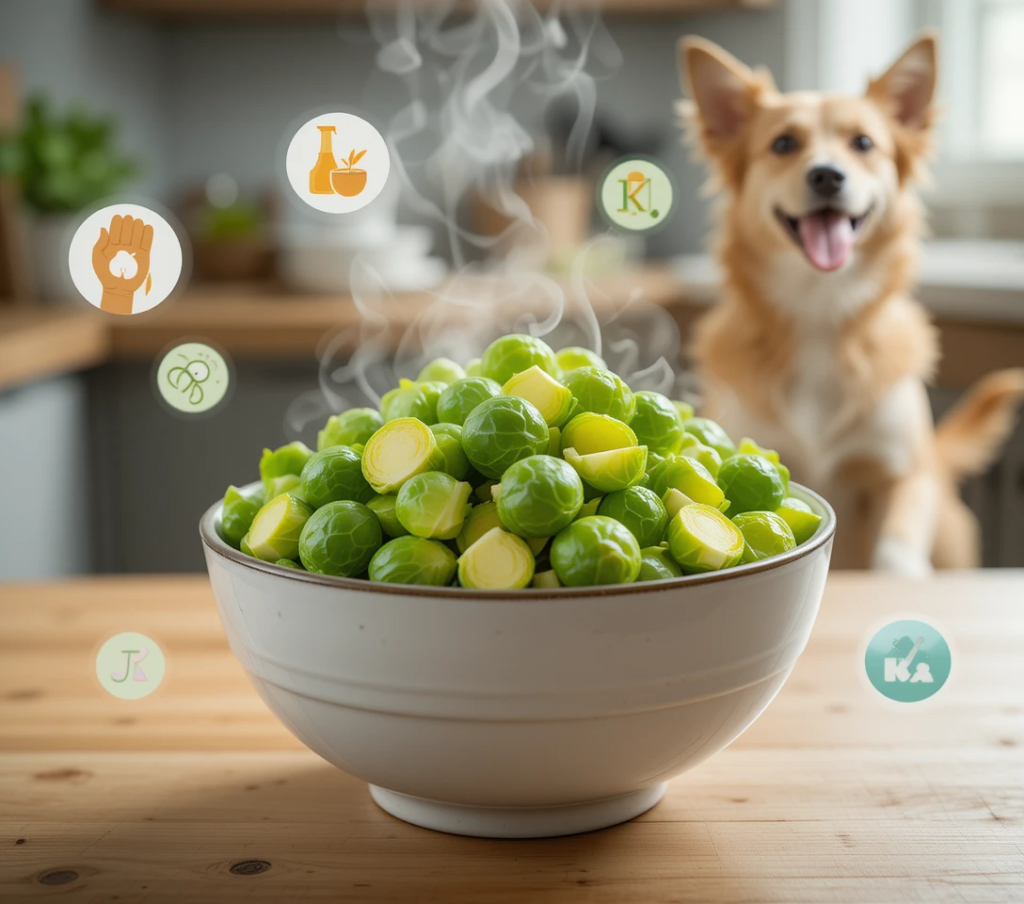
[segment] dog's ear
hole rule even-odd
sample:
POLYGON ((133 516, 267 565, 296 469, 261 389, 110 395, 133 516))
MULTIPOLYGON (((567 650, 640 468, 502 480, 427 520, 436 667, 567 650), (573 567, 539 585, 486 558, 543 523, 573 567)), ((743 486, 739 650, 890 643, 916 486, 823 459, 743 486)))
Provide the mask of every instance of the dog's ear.
POLYGON ((703 140, 713 154, 717 147, 730 143, 741 133, 755 108, 757 95, 765 89, 765 81, 747 67, 716 44, 694 36, 686 36, 679 41, 680 76, 684 93, 688 93, 694 102, 703 140))
POLYGON ((929 129, 933 121, 933 101, 937 79, 937 33, 930 29, 919 36, 884 74, 869 83, 867 96, 888 109, 900 125, 906 128, 923 131, 929 129))

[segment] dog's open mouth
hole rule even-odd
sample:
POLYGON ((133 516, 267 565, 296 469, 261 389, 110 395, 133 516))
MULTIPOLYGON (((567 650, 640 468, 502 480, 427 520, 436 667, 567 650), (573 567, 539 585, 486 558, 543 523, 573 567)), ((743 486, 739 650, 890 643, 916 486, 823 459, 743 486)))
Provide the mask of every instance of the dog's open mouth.
POLYGON ((776 208, 775 213, 782 226, 790 236, 802 249, 809 260, 817 269, 828 272, 841 268, 850 257, 857 235, 870 212, 870 208, 859 216, 852 216, 847 212, 830 208, 826 208, 797 217, 791 216, 776 208))

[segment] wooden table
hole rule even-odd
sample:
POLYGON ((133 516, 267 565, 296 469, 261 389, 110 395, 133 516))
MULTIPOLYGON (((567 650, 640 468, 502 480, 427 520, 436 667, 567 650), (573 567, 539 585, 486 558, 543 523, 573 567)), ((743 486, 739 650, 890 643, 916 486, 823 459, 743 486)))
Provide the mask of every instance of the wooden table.
POLYGON ((440 835, 402 823, 374 807, 364 786, 301 747, 270 715, 227 650, 205 578, 101 579, 0 589, 0 901, 20 903, 53 894, 84 902, 300 902, 325 901, 562 902, 779 902, 783 904, 1024 902, 1024 571, 942 577, 927 583, 844 573, 832 575, 815 632, 790 681, 762 718, 736 744, 672 783, 664 802, 629 824, 593 834, 546 841, 498 842, 440 835), (954 647, 954 673, 948 685, 927 705, 891 705, 865 684, 862 663, 865 640, 879 624, 915 611, 934 620, 954 647), (129 703, 106 695, 94 678, 94 652, 108 635, 134 629, 154 636, 168 656, 168 678, 151 698, 129 703))

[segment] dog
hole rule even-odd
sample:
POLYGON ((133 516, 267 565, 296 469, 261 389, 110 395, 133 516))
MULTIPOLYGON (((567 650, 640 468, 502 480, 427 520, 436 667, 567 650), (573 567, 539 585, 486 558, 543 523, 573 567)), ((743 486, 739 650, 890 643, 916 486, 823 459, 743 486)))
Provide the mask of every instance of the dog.
POLYGON ((985 469, 995 458, 1015 423, 1016 406, 1024 395, 1024 369, 1003 371, 984 378, 936 427, 925 388, 939 358, 937 334, 923 307, 910 296, 924 228, 924 212, 915 190, 924 177, 936 112, 937 38, 926 31, 859 97, 806 92, 780 93, 766 70, 753 71, 716 45, 694 36, 681 39, 679 53, 685 99, 679 107, 690 142, 712 171, 711 186, 721 193, 714 247, 724 276, 720 301, 695 327, 693 356, 704 394, 703 411, 735 436, 748 436, 779 451, 797 479, 823 494, 835 508, 839 525, 833 555, 835 567, 880 569, 914 575, 927 575, 933 567, 976 567, 979 563, 979 527, 957 492, 960 481, 985 469))

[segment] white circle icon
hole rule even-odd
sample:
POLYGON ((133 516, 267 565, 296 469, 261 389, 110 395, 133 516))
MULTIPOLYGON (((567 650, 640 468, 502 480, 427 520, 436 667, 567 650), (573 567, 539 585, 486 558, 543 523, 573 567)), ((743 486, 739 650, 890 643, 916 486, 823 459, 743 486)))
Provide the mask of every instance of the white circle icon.
POLYGON ((319 115, 301 126, 288 145, 285 163, 288 180, 300 199, 316 209, 327 213, 344 214, 360 210, 374 200, 385 186, 390 170, 390 158, 386 142, 374 126, 357 116, 340 112, 319 115))
POLYGON ((169 296, 177 284, 182 271, 183 257, 179 238, 168 222, 156 212, 136 204, 115 204, 94 212, 77 228, 71 243, 69 255, 70 274, 77 290, 93 305, 109 313, 126 315, 142 313, 156 307, 169 296))

